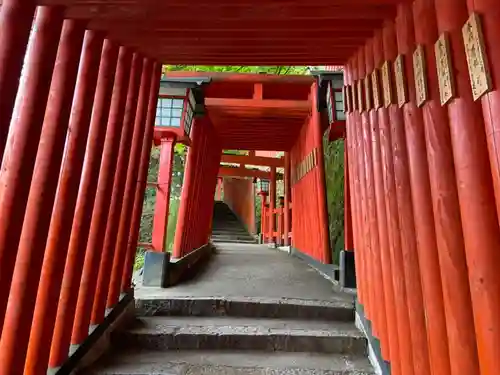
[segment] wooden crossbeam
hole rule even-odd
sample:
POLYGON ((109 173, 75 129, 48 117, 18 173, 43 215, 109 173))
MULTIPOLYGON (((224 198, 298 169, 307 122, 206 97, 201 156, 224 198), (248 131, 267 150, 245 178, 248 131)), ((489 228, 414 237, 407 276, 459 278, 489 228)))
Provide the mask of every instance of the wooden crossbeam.
MULTIPOLYGON (((235 177, 252 178, 271 179, 271 174, 272 173, 256 169, 239 168, 235 168, 220 166, 218 177, 235 177)), ((282 175, 277 172, 277 179, 280 180, 282 179, 282 175)))
POLYGON ((238 155, 233 155, 223 154, 221 158, 221 162, 238 164, 243 165, 254 165, 274 167, 284 167, 284 159, 280 158, 260 157, 256 156, 238 155))

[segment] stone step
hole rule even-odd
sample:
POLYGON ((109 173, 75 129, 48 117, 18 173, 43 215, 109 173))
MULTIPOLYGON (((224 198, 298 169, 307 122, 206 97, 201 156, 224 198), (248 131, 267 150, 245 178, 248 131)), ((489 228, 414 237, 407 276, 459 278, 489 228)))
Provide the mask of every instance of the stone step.
POLYGON ((243 234, 248 236, 249 234, 245 229, 241 228, 237 229, 238 228, 232 229, 222 228, 220 229, 214 229, 212 230, 212 234, 218 234, 222 235, 233 234, 243 234))
POLYGON ((221 352, 209 351, 127 351, 107 356, 101 359, 92 370, 84 371, 89 375, 371 375, 375 374, 367 359, 355 356, 309 353, 301 353, 234 351, 227 351, 221 352))
POLYGON ((211 241, 214 243, 231 243, 238 244, 236 243, 249 244, 256 244, 257 242, 257 241, 252 239, 247 240, 235 239, 223 239, 211 238, 211 241))
POLYGON ((226 234, 212 233, 212 236, 211 234, 212 239, 216 238, 220 241, 229 240, 246 240, 255 241, 254 237, 251 236, 247 234, 226 234))
POLYGON ((112 338, 114 346, 126 349, 161 350, 244 350, 263 351, 306 352, 365 355, 367 345, 366 340, 353 323, 339 322, 272 319, 267 319, 227 317, 144 317, 138 319, 130 329, 113 334, 112 338))
POLYGON ((239 223, 233 224, 226 224, 228 223, 219 224, 215 223, 217 224, 212 225, 212 230, 233 230, 246 232, 247 231, 244 226, 239 223))
POLYGON ((354 312, 353 303, 342 300, 334 301, 324 301, 287 298, 239 297, 184 297, 186 298, 177 297, 170 299, 142 299, 136 301, 136 313, 141 316, 200 316, 211 317, 222 316, 256 318, 319 320, 350 322, 354 321, 354 312))

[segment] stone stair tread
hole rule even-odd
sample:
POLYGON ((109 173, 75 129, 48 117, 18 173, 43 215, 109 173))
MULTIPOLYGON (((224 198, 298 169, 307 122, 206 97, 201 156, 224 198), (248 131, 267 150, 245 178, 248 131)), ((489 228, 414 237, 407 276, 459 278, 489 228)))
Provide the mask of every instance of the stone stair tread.
POLYGON ((193 334, 230 335, 234 334, 243 335, 267 335, 271 334, 288 335, 294 335, 318 337, 343 337, 364 338, 362 334, 355 326, 353 322, 322 321, 313 321, 290 319, 254 318, 221 316, 217 317, 197 317, 193 316, 179 317, 172 317, 157 316, 153 317, 144 317, 138 318, 136 324, 128 332, 136 334, 193 334))
POLYGON ((375 374, 367 359, 360 356, 338 355, 301 352, 292 353, 278 352, 238 351, 151 351, 131 350, 116 356, 106 356, 90 371, 86 370, 84 374, 95 375, 233 375, 371 375, 375 374))
POLYGON ((352 301, 340 298, 329 301, 322 300, 286 298, 244 297, 216 297, 195 297, 173 296, 169 299, 159 298, 153 294, 146 298, 136 300, 136 309, 143 316, 233 316, 259 318, 284 319, 319 320, 352 322, 354 318, 352 301))
POLYGON ((238 239, 224 239, 212 238, 212 242, 217 243, 238 243, 255 244, 256 242, 256 240, 251 239, 253 240, 247 239, 248 240, 238 239))

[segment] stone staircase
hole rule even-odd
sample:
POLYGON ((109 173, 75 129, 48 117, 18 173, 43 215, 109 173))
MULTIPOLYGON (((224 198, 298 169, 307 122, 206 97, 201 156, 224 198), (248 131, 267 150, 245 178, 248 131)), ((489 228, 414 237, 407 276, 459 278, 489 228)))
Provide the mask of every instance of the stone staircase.
POLYGON ((353 324, 354 315, 352 304, 339 301, 326 301, 240 297, 223 298, 219 297, 206 298, 179 297, 170 299, 156 299, 136 301, 137 319, 128 329, 116 332, 112 336, 112 351, 98 362, 94 368, 82 373, 96 375, 285 375, 373 375, 373 370, 366 358, 367 344, 366 340, 353 324))
POLYGON ((214 205, 212 232, 211 240, 215 243, 219 242, 232 243, 245 243, 252 244, 256 243, 256 239, 252 236, 249 233, 230 208, 223 202, 216 201, 214 205))

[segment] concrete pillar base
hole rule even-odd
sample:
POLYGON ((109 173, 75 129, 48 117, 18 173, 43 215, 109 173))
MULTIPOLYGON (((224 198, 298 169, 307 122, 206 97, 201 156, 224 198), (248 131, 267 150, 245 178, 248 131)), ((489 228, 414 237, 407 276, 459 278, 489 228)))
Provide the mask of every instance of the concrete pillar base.
POLYGON ((152 287, 165 287, 168 282, 168 266, 170 262, 170 253, 163 252, 147 251, 145 255, 144 263, 143 278, 143 286, 152 287))

